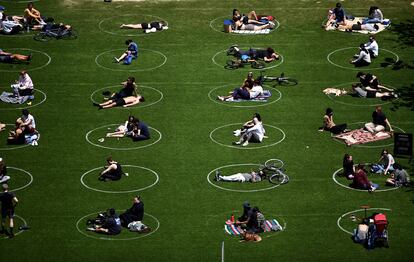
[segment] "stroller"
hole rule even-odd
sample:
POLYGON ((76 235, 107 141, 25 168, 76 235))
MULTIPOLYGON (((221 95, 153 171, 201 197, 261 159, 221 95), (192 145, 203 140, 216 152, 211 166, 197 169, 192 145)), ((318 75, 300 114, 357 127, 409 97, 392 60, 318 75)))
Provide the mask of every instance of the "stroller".
POLYGON ((370 224, 368 234, 368 241, 367 245, 368 249, 374 249, 372 248, 383 246, 387 248, 389 247, 388 238, 388 229, 387 231, 388 223, 387 218, 385 214, 381 213, 377 213, 372 216, 374 221, 373 224, 370 224))

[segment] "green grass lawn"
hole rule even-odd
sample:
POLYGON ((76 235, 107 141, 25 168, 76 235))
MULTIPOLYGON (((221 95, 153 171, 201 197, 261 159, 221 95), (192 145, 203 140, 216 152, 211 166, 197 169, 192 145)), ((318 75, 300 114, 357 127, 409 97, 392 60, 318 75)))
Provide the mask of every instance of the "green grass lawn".
MULTIPOLYGON (((392 22, 390 29, 380 33, 376 37, 381 49, 380 57, 365 70, 378 76, 381 82, 404 93, 398 100, 389 101, 361 99, 350 97, 329 97, 321 91, 328 87, 350 88, 358 71, 348 64, 360 43, 367 42, 368 36, 361 34, 324 31, 321 26, 329 7, 335 6, 336 1, 166 1, 111 2, 78 0, 40 0, 34 4, 45 15, 73 26, 79 34, 77 40, 53 40, 45 43, 34 41, 32 32, 16 36, 0 36, 0 49, 34 55, 31 64, 0 64, 0 91, 7 91, 21 69, 28 69, 37 90, 29 110, 34 115, 41 137, 38 146, 19 147, 6 145, 7 132, 0 132, 0 155, 10 168, 11 188, 23 187, 33 179, 31 185, 15 192, 20 201, 16 209, 16 227, 27 222, 31 229, 20 233, 12 240, 0 238, 0 261, 114 261, 220 261, 223 240, 226 261, 339 261, 363 260, 376 261, 412 261, 414 201, 412 187, 371 193, 350 190, 335 183, 332 174, 341 167, 344 153, 352 154, 356 163, 377 162, 382 147, 393 149, 393 139, 365 145, 349 147, 332 139, 330 134, 317 131, 326 108, 331 107, 335 112, 335 122, 348 124, 355 129, 369 121, 376 104, 380 104, 396 131, 414 132, 413 94, 413 7, 410 1, 343 1, 344 8, 356 16, 366 16, 370 5, 377 5, 392 22), (268 103, 258 102, 225 103, 215 99, 219 95, 224 95, 239 85, 251 68, 247 67, 237 70, 224 70, 227 58, 224 51, 233 43, 243 47, 272 47, 283 56, 283 61, 266 64, 266 74, 279 75, 283 72, 299 81, 297 86, 267 86, 273 93, 268 103), (145 204, 144 222, 154 229, 151 235, 143 235, 124 231, 117 237, 100 236, 86 231, 86 221, 101 211, 114 206, 119 212, 131 206, 132 196, 140 194, 145 204), (267 218, 275 218, 286 226, 284 231, 266 235, 261 243, 242 243, 224 232, 224 222, 234 213, 237 217, 245 200, 261 209, 267 218), (361 205, 369 205, 372 209, 367 212, 385 211, 389 219, 390 249, 380 248, 370 251, 352 242, 349 233, 357 224, 349 216, 362 217, 361 205), (281 159, 290 178, 289 184, 273 188, 266 182, 256 184, 220 183, 213 181, 214 171, 218 169, 224 174, 250 171, 271 158, 281 159), (233 8, 273 15, 281 25, 269 35, 248 36, 223 34, 221 23, 225 16, 230 16, 233 8), (91 103, 103 101, 102 91, 116 91, 129 76, 134 76, 146 101, 134 107, 98 110, 91 103), (260 144, 251 143, 246 149, 231 144, 237 139, 231 133, 256 112, 260 113, 269 137, 260 144), (129 115, 134 115, 149 125, 152 137, 149 141, 133 142, 127 138, 98 140, 127 120, 129 115), (124 166, 129 175, 116 182, 98 182, 96 177, 110 154, 124 166), (167 20, 169 30, 151 34, 118 29, 119 24, 145 22, 157 19, 167 20), (140 47, 139 57, 128 66, 113 63, 113 57, 121 54, 127 39, 134 39, 140 47), (244 190, 252 192, 235 192, 230 190, 244 190)), ((0 121, 12 125, 24 106, 0 104, 0 121)), ((21 14, 26 4, 3 0, 0 4, 6 6, 8 14, 21 14)), ((412 175, 414 168, 407 158, 396 158, 412 175)), ((369 175, 384 190, 385 176, 369 175)), ((346 186, 348 182, 340 176, 337 181, 346 186)))

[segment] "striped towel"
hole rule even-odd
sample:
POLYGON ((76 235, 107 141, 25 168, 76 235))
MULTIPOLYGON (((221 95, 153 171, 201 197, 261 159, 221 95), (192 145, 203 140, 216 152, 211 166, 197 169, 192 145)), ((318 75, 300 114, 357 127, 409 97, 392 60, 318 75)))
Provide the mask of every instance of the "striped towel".
MULTIPOLYGON (((227 220, 224 226, 224 229, 226 233, 231 235, 238 236, 242 233, 242 230, 240 226, 237 226, 233 224, 228 220, 227 220)), ((264 232, 278 231, 282 231, 283 229, 282 227, 276 219, 272 219, 270 220, 266 220, 265 223, 265 227, 264 232)))
POLYGON ((258 34, 268 34, 272 31, 268 28, 266 29, 258 30, 252 31, 254 30, 234 30, 230 33, 241 34, 253 34, 251 35, 258 34))

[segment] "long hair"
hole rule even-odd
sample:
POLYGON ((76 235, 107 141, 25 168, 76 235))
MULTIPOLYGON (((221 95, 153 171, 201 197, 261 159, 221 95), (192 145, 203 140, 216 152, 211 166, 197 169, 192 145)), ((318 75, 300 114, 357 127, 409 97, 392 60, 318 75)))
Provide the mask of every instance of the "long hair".
POLYGON ((261 123, 261 120, 262 122, 261 117, 259 113, 254 113, 253 118, 257 118, 259 122, 260 121, 261 123))

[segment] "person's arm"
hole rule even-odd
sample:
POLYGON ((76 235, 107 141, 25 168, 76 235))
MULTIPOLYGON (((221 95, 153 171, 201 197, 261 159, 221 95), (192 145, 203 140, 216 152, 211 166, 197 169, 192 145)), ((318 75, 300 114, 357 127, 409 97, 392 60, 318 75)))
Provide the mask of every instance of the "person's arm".
POLYGON ((392 132, 394 131, 390 123, 386 117, 385 122, 388 127, 391 133, 392 132))
POLYGON ((16 196, 13 197, 13 203, 15 207, 19 201, 18 200, 16 196))
POLYGON ((360 51, 358 58, 354 59, 356 60, 351 60, 351 64, 352 62, 353 64, 358 62, 362 60, 363 58, 363 53, 364 52, 360 51))
POLYGON ((118 169, 117 168, 117 165, 116 164, 112 164, 108 166, 105 170, 101 172, 101 175, 103 175, 108 172, 114 170, 118 169))
POLYGON ((387 156, 387 164, 388 162, 387 166, 384 171, 384 175, 386 175, 388 171, 392 164, 391 161, 390 156, 389 155, 391 154, 387 154, 386 158, 387 156))

